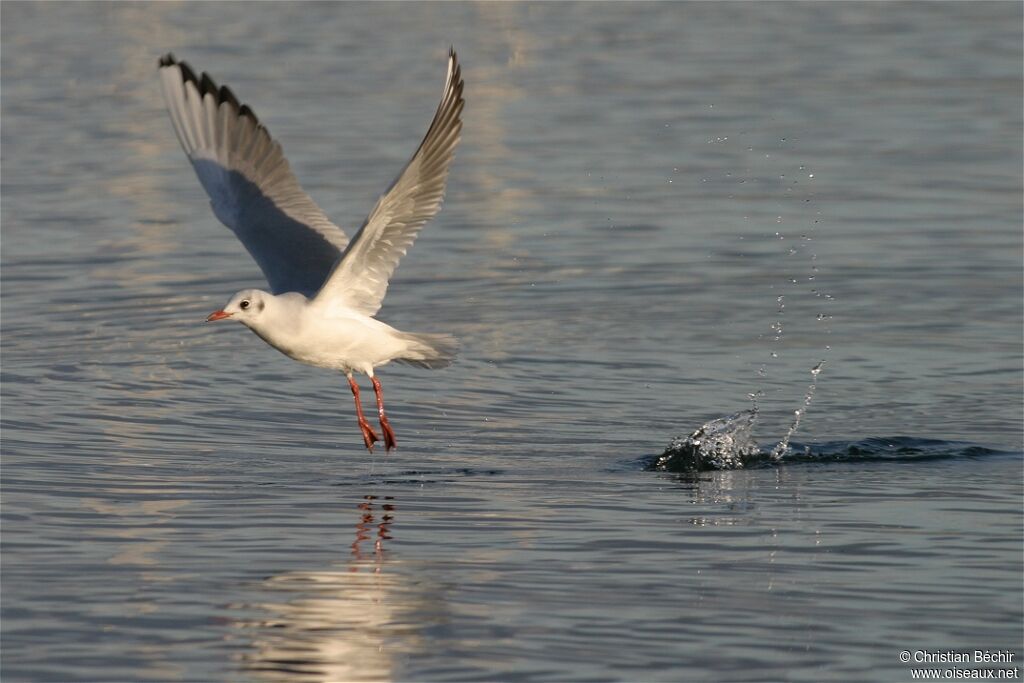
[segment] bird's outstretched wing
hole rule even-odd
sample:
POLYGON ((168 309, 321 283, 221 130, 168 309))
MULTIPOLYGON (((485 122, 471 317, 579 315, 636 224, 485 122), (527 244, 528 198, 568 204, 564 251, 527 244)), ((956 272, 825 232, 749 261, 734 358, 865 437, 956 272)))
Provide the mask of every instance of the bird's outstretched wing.
POLYGON ((274 294, 295 290, 310 296, 320 289, 348 241, 343 231, 332 223, 300 186, 294 176, 278 142, 274 141, 249 107, 241 104, 227 86, 219 87, 205 72, 198 78, 187 64, 168 54, 159 60, 162 91, 177 136, 210 199, 215 216, 233 231, 263 271, 274 294))
POLYGON ((371 316, 379 310, 391 276, 399 261, 413 242, 422 226, 438 212, 442 203, 449 169, 462 127, 460 116, 464 105, 462 73, 453 48, 449 54, 447 77, 441 100, 428 131, 416 152, 386 193, 381 197, 329 276, 313 303, 328 305, 341 304, 371 316))

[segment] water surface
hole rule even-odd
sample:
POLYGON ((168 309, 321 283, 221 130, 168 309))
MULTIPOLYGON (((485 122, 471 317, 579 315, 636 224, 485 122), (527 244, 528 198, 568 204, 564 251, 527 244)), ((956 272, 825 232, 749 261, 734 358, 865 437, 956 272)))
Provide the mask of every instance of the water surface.
POLYGON ((9 681, 412 680, 908 680, 899 650, 1020 649, 1022 635, 1021 5, 1013 3, 513 4, 78 4, 2 3, 3 673, 9 681), (351 233, 418 143, 440 93, 447 45, 458 47, 466 81, 465 131, 444 207, 400 266, 381 316, 402 329, 456 333, 464 343, 457 365, 436 373, 394 366, 380 372, 401 448, 371 457, 362 449, 344 377, 293 363, 238 326, 201 323, 237 289, 262 284, 258 270, 212 214, 161 107, 155 61, 167 49, 232 86, 282 143, 302 184, 335 220, 351 233), (646 472, 643 465, 677 435, 749 405, 747 395, 762 391, 756 438, 769 446, 785 432, 820 359, 828 361, 795 442, 849 457, 784 460, 782 466, 692 475, 646 472))

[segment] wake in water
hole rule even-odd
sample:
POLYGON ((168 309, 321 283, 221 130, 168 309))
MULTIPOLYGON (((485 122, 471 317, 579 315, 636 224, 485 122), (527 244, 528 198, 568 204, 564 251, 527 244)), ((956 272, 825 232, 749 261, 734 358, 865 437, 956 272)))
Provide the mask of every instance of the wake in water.
MULTIPOLYGON (((793 444, 791 452, 782 460, 771 457, 771 450, 757 447, 738 458, 741 464, 724 468, 718 465, 735 462, 737 458, 723 459, 709 456, 699 448, 681 446, 684 439, 675 439, 662 455, 647 459, 645 466, 646 470, 691 474, 701 471, 744 468, 751 469, 770 467, 780 464, 835 463, 846 462, 926 462, 959 458, 977 458, 1001 455, 1019 457, 1019 453, 989 448, 970 443, 902 436, 868 438, 857 441, 835 441, 809 446, 793 444)), ((728 420, 735 416, 721 419, 728 420)))

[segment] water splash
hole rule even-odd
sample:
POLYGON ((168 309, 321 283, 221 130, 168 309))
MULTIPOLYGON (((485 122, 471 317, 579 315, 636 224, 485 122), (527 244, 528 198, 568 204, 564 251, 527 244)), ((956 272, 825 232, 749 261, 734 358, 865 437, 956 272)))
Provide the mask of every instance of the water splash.
MULTIPOLYGON (((812 379, 801 404, 793 413, 793 417, 781 439, 768 450, 761 450, 753 440, 752 429, 758 417, 759 400, 767 394, 763 384, 768 377, 770 368, 785 352, 784 342, 794 335, 800 335, 800 325, 806 306, 800 302, 808 299, 814 306, 815 338, 824 330, 826 337, 831 334, 832 314, 819 308, 822 298, 827 305, 833 302, 833 296, 820 290, 818 253, 814 243, 821 211, 815 210, 813 224, 803 227, 800 232, 787 233, 785 216, 777 215, 774 237, 787 258, 775 260, 782 270, 778 275, 783 279, 767 285, 774 295, 775 310, 767 330, 762 329, 758 335, 758 341, 767 346, 768 359, 758 364, 756 372, 761 386, 747 396, 752 402, 751 409, 709 421, 688 435, 674 438, 652 465, 653 470, 692 471, 710 469, 739 469, 754 461, 779 462, 790 453, 790 444, 813 400, 819 375, 825 363, 823 358, 811 370, 812 379)), ((803 202, 809 205, 814 201, 814 192, 804 191, 803 202)), ((793 186, 786 186, 786 195, 793 198, 793 186)), ((827 355, 832 346, 825 344, 823 357, 827 355)), ((799 171, 805 171, 807 166, 801 165, 799 171)))
POLYGON ((688 436, 674 438, 650 468, 665 471, 693 471, 711 469, 727 470, 744 468, 745 460, 758 457, 761 452, 752 435, 752 429, 757 415, 756 407, 707 422, 688 436))
POLYGON ((824 365, 824 359, 811 369, 812 380, 807 390, 801 407, 794 411, 794 418, 782 439, 769 451, 762 450, 755 442, 752 431, 758 415, 758 399, 765 394, 760 390, 747 395, 753 404, 750 409, 706 422, 686 437, 675 437, 660 455, 647 467, 654 470, 679 472, 707 470, 732 470, 767 461, 778 463, 790 452, 790 440, 796 432, 813 399, 818 377, 824 365))
POLYGON ((759 409, 759 399, 765 396, 764 390, 760 389, 755 391, 748 394, 747 396, 750 401, 752 406, 751 409, 755 416, 755 419, 759 409))
POLYGON ((816 388, 818 377, 825 363, 824 359, 811 369, 812 380, 807 390, 802 406, 794 411, 794 418, 783 438, 777 443, 770 453, 771 458, 776 461, 780 460, 788 453, 790 440, 799 427, 802 417, 810 407, 816 388))

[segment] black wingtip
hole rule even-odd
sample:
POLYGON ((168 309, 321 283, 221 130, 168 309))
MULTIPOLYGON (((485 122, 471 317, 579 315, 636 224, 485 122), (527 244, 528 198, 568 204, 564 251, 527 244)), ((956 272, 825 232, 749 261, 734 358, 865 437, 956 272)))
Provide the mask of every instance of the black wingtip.
POLYGON ((221 86, 218 96, 218 101, 223 102, 227 101, 237 110, 241 108, 241 105, 239 101, 232 91, 226 86, 221 86))
POLYGON ((196 85, 197 89, 199 86, 199 80, 187 62, 181 61, 177 63, 181 70, 183 78, 186 82, 191 82, 196 85))
POLYGON ((176 66, 180 68, 183 81, 187 83, 192 82, 198 90, 201 97, 211 93, 219 105, 227 101, 242 116, 248 116, 256 125, 260 123, 253 111, 246 105, 241 104, 232 91, 226 86, 218 86, 210 75, 204 71, 199 78, 186 61, 178 61, 170 51, 159 59, 159 64, 161 68, 176 66))
POLYGON ((253 112, 248 105, 242 105, 239 110, 239 116, 249 117, 255 124, 259 124, 259 120, 253 112))
POLYGON ((216 97, 218 94, 218 87, 211 77, 205 72, 203 72, 201 77, 200 90, 201 94, 204 95, 211 93, 216 97))

